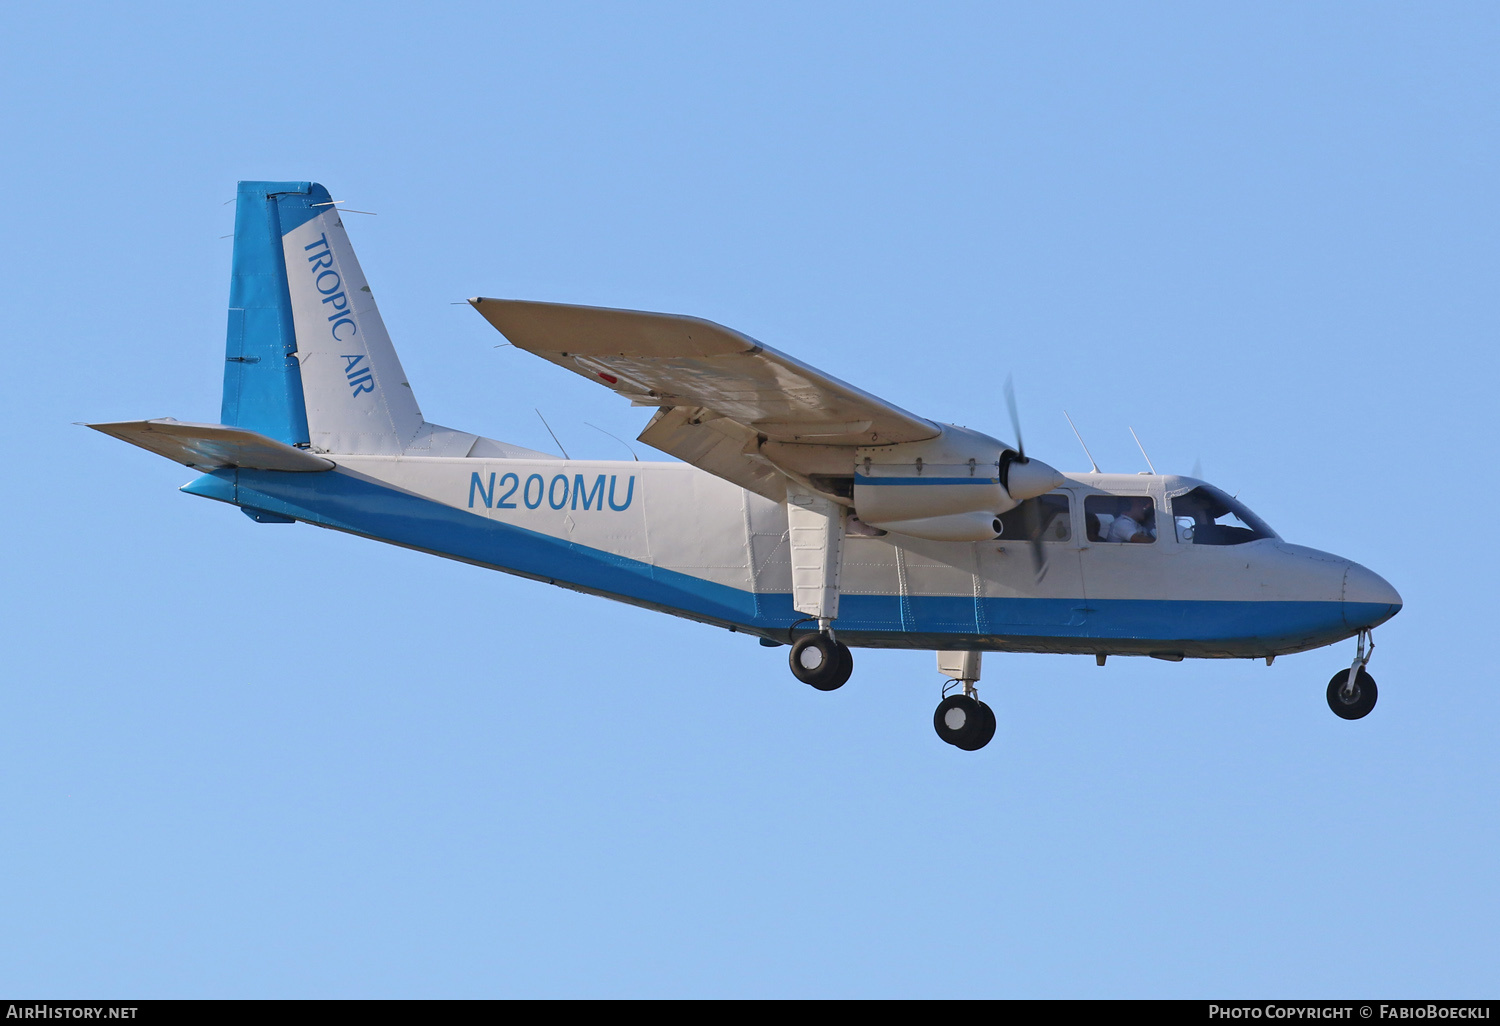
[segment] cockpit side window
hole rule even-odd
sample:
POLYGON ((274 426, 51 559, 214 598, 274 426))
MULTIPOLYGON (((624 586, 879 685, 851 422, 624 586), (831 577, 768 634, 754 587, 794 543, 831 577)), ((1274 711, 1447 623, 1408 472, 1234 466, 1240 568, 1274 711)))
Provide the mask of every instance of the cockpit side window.
POLYGON ((1056 541, 1070 541, 1071 535, 1069 497, 1064 493, 1051 493, 1024 501, 1014 508, 996 517, 1002 526, 1000 534, 1001 539, 1056 541))
POLYGON ((1171 507, 1178 541, 1185 544, 1204 545, 1234 545, 1275 536, 1273 531, 1244 505, 1215 487, 1205 485, 1171 498, 1171 507))
POLYGON ((1085 499, 1085 520, 1089 541, 1105 543, 1152 543, 1157 539, 1154 512, 1154 500, 1146 496, 1087 495, 1085 499))

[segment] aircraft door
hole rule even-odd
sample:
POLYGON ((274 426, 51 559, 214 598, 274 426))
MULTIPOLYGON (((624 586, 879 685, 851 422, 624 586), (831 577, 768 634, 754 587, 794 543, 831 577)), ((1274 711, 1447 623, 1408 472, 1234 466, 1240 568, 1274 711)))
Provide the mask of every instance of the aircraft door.
POLYGON ((1110 600, 1171 598, 1171 560, 1163 558, 1172 547, 1172 527, 1158 489, 1147 486, 1138 490, 1094 491, 1082 496, 1083 536, 1078 544, 1083 581, 1093 619, 1101 618, 1110 600))

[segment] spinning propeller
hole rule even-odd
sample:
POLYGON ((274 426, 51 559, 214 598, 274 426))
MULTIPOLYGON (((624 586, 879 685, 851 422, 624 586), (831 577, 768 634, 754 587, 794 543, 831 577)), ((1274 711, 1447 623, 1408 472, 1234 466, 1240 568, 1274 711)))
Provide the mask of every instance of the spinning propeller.
MULTIPOLYGON (((1019 517, 1029 543, 1036 580, 1040 581, 1047 574, 1046 553, 1041 540, 1041 505, 1038 497, 1021 500, 1019 508, 1019 517)), ((1012 378, 1008 376, 1004 388, 1005 395, 1016 441, 1016 449, 1014 455, 1008 452, 1002 455, 1000 472, 1002 485, 1010 492, 1011 470, 1033 463, 1025 454, 1018 409, 1012 378)), ((1046 468, 1054 477, 1056 472, 1046 468)))

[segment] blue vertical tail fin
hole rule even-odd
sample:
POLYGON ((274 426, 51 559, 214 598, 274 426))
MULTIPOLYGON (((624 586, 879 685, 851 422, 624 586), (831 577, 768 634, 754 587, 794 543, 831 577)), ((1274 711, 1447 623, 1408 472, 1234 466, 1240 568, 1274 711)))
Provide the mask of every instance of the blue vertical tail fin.
MULTIPOLYGON (((308 183, 241 182, 238 187, 229 304, 221 424, 246 428, 291 445, 306 446, 310 440, 281 240, 281 195, 307 199, 313 187, 308 183)), ((296 219, 295 202, 290 204, 292 219, 296 219)))

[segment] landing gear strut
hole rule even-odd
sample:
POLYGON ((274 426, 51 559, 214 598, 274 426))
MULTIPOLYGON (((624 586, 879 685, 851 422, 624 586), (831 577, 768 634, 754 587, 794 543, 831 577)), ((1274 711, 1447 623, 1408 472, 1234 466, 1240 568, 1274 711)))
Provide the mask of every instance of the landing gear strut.
POLYGON ((1373 638, 1369 630, 1360 630, 1356 657, 1348 669, 1337 672, 1329 682, 1327 690, 1327 701, 1333 712, 1341 718, 1352 720, 1362 718, 1374 708, 1378 695, 1375 679, 1364 670, 1373 653, 1373 638))
POLYGON ((793 644, 789 658, 790 669, 797 679, 821 691, 831 691, 840 687, 849 679, 853 667, 852 654, 847 646, 833 638, 830 632, 805 635, 793 644))
POLYGON ((944 688, 945 696, 934 713, 934 728, 942 740, 963 750, 973 751, 983 748, 993 738, 997 726, 995 714, 990 707, 978 699, 976 685, 979 680, 981 653, 975 651, 938 652, 939 671, 950 678, 944 688), (962 687, 962 693, 947 695, 947 690, 956 684, 962 687))
POLYGON ((848 647, 834 638, 832 626, 838 615, 841 556, 847 510, 826 496, 814 494, 794 481, 788 488, 786 504, 793 587, 793 608, 806 617, 792 626, 816 619, 818 631, 794 641, 789 658, 791 671, 797 679, 825 692, 840 688, 851 676, 854 661, 848 647))

